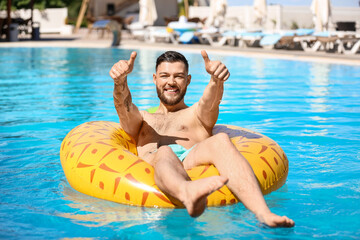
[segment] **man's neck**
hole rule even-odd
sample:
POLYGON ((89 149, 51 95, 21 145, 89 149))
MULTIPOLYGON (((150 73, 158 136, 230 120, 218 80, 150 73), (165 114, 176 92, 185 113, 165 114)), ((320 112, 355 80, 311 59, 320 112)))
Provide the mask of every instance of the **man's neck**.
POLYGON ((184 102, 185 101, 181 101, 181 102, 175 105, 169 106, 171 105, 167 105, 161 102, 160 103, 158 110, 155 112, 158 113, 167 114, 172 112, 176 112, 180 110, 184 109, 188 107, 184 102))

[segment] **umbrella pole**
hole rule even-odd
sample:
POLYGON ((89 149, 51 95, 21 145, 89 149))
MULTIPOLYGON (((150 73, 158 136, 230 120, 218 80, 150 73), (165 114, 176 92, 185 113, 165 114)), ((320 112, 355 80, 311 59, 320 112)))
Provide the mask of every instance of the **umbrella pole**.
POLYGON ((184 0, 185 15, 187 19, 188 17, 189 5, 188 0, 184 0))
POLYGON ((77 19, 76 26, 74 30, 74 33, 77 33, 80 27, 83 20, 83 18, 85 14, 89 0, 83 0, 82 3, 80 11, 77 19))
POLYGON ((10 32, 11 16, 11 0, 7 0, 7 40, 10 41, 10 32))
POLYGON ((31 12, 31 27, 33 24, 33 16, 34 4, 34 0, 31 0, 30 4, 31 12))

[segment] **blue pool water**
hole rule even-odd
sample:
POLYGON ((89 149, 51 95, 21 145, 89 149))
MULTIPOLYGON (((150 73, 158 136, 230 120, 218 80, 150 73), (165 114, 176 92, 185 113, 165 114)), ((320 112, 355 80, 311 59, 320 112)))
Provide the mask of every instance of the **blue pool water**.
MULTIPOLYGON (((210 58, 221 60, 228 66, 232 75, 227 82, 218 123, 238 125, 266 134, 280 144, 289 158, 290 168, 287 182, 281 189, 266 196, 267 203, 275 213, 289 216, 297 222, 294 229, 270 229, 259 225, 254 216, 240 204, 223 207, 209 208, 200 218, 191 219, 184 209, 162 209, 131 207, 93 198, 77 192, 69 186, 61 168, 59 156, 60 145, 67 132, 83 122, 97 120, 118 121, 112 99, 112 79, 107 74, 114 62, 129 57, 131 50, 109 49, 39 48, 0 48, 0 239, 51 239, 83 237, 101 239, 236 239, 242 238, 261 239, 355 239, 360 237, 360 67, 333 64, 272 59, 252 58, 210 54, 210 58)), ((139 49, 134 71, 128 80, 132 93, 134 102, 142 109, 157 105, 157 98, 152 81, 155 59, 161 52, 139 49)), ((183 52, 189 60, 192 82, 189 87, 186 102, 191 105, 199 99, 209 79, 200 54, 183 52)))

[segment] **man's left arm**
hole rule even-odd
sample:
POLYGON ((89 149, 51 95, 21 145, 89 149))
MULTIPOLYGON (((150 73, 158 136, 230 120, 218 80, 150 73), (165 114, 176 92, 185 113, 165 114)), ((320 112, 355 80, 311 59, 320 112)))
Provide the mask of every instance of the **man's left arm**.
POLYGON ((210 82, 205 89, 203 95, 199 101, 197 109, 197 117, 208 131, 211 131, 217 120, 219 112, 219 107, 223 94, 224 86, 224 82, 230 77, 230 73, 225 65, 219 61, 211 61, 208 56, 205 50, 202 50, 201 53, 203 57, 205 64, 205 69, 211 76, 210 82))

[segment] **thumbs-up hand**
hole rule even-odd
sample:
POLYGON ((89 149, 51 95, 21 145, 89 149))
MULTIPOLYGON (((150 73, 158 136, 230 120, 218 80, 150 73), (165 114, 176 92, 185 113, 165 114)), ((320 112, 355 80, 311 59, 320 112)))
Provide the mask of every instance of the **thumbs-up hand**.
POLYGON ((132 52, 129 60, 121 60, 118 62, 114 64, 109 73, 110 75, 113 79, 115 84, 120 84, 124 83, 125 80, 127 75, 131 73, 133 69, 135 60, 137 55, 136 51, 132 52))
POLYGON ((208 56, 207 52, 204 49, 203 51, 202 49, 201 54, 204 60, 205 66, 206 71, 213 77, 215 81, 225 81, 229 78, 230 74, 227 68, 224 64, 219 61, 211 61, 208 56))

